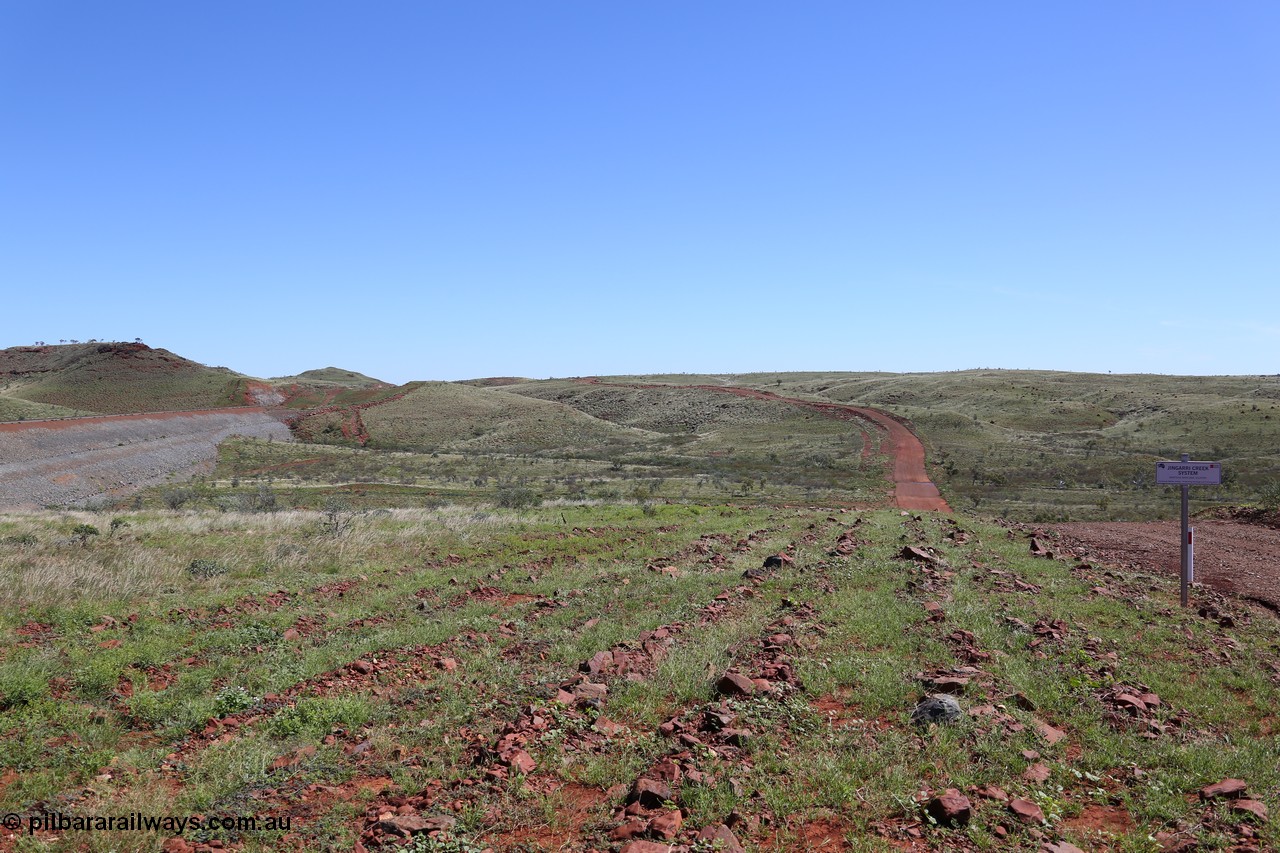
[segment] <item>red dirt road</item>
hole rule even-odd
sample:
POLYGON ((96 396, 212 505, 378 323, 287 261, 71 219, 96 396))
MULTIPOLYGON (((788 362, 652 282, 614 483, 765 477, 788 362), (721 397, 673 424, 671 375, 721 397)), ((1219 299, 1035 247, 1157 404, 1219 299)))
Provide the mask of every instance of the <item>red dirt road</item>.
POLYGON ((165 420, 183 417, 199 416, 214 413, 270 413, 272 409, 256 406, 245 406, 214 409, 109 415, 32 420, 13 422, 0 422, 0 433, 29 431, 34 429, 61 430, 77 428, 85 425, 146 420, 165 420))
POLYGON ((589 376, 581 381, 591 384, 636 388, 693 388, 794 405, 838 420, 869 422, 884 434, 880 450, 894 459, 892 478, 895 486, 894 501, 900 509, 951 513, 950 508, 926 474, 924 447, 916 435, 904 424, 888 413, 875 409, 786 397, 765 391, 734 386, 610 383, 589 376))

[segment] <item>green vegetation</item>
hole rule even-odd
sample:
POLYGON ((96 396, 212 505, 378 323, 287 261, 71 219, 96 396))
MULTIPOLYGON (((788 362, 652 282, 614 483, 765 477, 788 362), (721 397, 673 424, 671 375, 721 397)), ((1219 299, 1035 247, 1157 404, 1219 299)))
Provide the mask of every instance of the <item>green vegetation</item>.
MULTIPOLYGON (((977 519, 916 518, 891 511, 840 514, 827 509, 689 503, 651 506, 560 503, 505 511, 453 505, 356 513, 335 536, 326 511, 58 513, 0 516, 0 541, 24 543, 0 550, 0 634, 8 651, 0 666, 0 805, 6 813, 89 791, 69 812, 294 816, 292 831, 306 849, 351 849, 369 805, 431 789, 449 792, 422 813, 455 818, 450 835, 414 841, 415 849, 512 849, 528 827, 543 826, 539 850, 575 840, 601 847, 619 801, 609 786, 629 783, 677 747, 657 732, 663 721, 689 719, 715 702, 714 682, 728 668, 752 672, 765 639, 785 630, 796 690, 729 701, 748 737, 741 749, 692 747, 685 777, 672 791, 691 828, 721 822, 734 811, 749 819, 735 830, 751 850, 791 850, 818 825, 859 849, 890 849, 889 836, 916 825, 930 849, 1038 850, 1040 845, 999 803, 977 797, 968 829, 931 827, 912 800, 918 791, 993 785, 1044 808, 1043 831, 1087 849, 1149 850, 1156 831, 1186 831, 1208 851, 1233 844, 1242 817, 1192 796, 1206 784, 1235 776, 1275 813, 1280 741, 1271 711, 1280 701, 1280 624, 1267 612, 1234 605, 1232 628, 1176 608, 1176 583, 1139 573, 1085 569, 1028 555, 1025 540, 977 519), (599 709, 560 706, 549 697, 601 649, 641 649, 640 635, 673 624, 672 644, 635 678, 601 675, 610 692, 599 709), (972 713, 955 726, 919 731, 908 720, 928 676, 972 662, 985 654, 959 700, 972 713), (536 767, 491 784, 483 751, 531 707, 546 723, 525 746, 536 767), (1160 695, 1152 724, 1115 715, 1107 697, 1134 684, 1160 695), (741 575, 781 549, 796 563, 752 584, 741 575), (898 558, 903 542, 934 549, 945 564, 936 570, 898 558), (832 556, 837 538, 850 530, 862 544, 849 556, 832 556), (1038 750, 1046 778, 1028 778, 1023 750, 1038 750), (945 621, 928 621, 926 601, 942 601, 945 621), (1050 744, 1036 728, 1045 721, 1066 736, 1050 744), (77 542, 82 526, 115 531, 77 542), (1112 815, 1105 837, 1086 818, 1112 815), (597 718, 621 727, 601 738, 597 718)), ((74 832, 37 839, 46 850, 153 850, 164 835, 74 832)), ((280 832, 206 834, 262 852, 280 847, 280 832)), ((1280 845, 1280 829, 1268 823, 1256 828, 1263 849, 1280 845)))
POLYGON ((91 343, 36 347, 17 347, 0 350, 0 377, 4 377, 0 392, 4 397, 74 410, 78 414, 94 413, 107 414, 212 408, 247 405, 245 378, 225 368, 208 368, 162 349, 153 349, 141 343, 91 343))
POLYGON ((1039 520, 1155 518, 1176 511, 1175 491, 1154 485, 1154 462, 1189 452, 1193 458, 1222 460, 1227 480, 1222 488, 1195 490, 1198 502, 1245 503, 1257 501, 1266 487, 1280 478, 1280 376, 1195 377, 988 370, 919 374, 853 373, 801 373, 753 374, 719 378, 720 382, 757 388, 780 394, 876 407, 907 419, 929 449, 929 473, 955 508, 972 508, 986 515, 1039 520))

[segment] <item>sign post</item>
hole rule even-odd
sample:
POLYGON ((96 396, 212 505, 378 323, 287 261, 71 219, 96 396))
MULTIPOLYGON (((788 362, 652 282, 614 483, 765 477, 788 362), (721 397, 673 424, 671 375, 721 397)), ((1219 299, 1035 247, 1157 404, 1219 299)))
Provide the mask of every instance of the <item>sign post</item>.
POLYGON ((1179 485, 1181 489, 1181 509, 1180 598, 1182 607, 1189 606, 1189 588, 1192 578, 1194 556, 1188 509, 1189 489, 1190 485, 1221 485, 1221 463, 1215 462, 1191 461, 1188 453, 1182 453, 1180 462, 1158 462, 1156 468, 1156 484, 1161 485, 1179 485))

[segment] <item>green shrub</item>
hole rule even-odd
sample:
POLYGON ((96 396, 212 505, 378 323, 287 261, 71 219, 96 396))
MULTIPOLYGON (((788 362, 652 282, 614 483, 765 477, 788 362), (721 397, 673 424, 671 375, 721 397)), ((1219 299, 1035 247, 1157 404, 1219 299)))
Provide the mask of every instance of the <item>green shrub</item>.
POLYGON ((495 494, 495 503, 501 508, 520 509, 530 507, 541 506, 543 499, 541 495, 532 489, 521 487, 499 487, 495 494))
POLYGON ((187 572, 192 576, 196 578, 205 579, 228 573, 228 568, 214 561, 205 559, 196 559, 191 562, 187 568, 187 572))
POLYGON ((260 700, 252 695, 244 688, 237 685, 230 685, 221 689, 215 696, 214 713, 219 717, 225 717, 248 709, 257 704, 260 700))

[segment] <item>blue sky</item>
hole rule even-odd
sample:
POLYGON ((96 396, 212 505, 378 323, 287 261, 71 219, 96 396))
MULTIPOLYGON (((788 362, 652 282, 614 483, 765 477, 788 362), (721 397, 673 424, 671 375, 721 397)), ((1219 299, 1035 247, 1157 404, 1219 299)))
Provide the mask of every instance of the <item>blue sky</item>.
POLYGON ((335 364, 390 380, 810 369, 921 371, 989 367, 1204 374, 1280 372, 1280 5, 1273 2, 836 3, 678 2, 80 3, 2 0, 0 13, 0 347, 71 338, 134 339, 261 377, 335 364))

